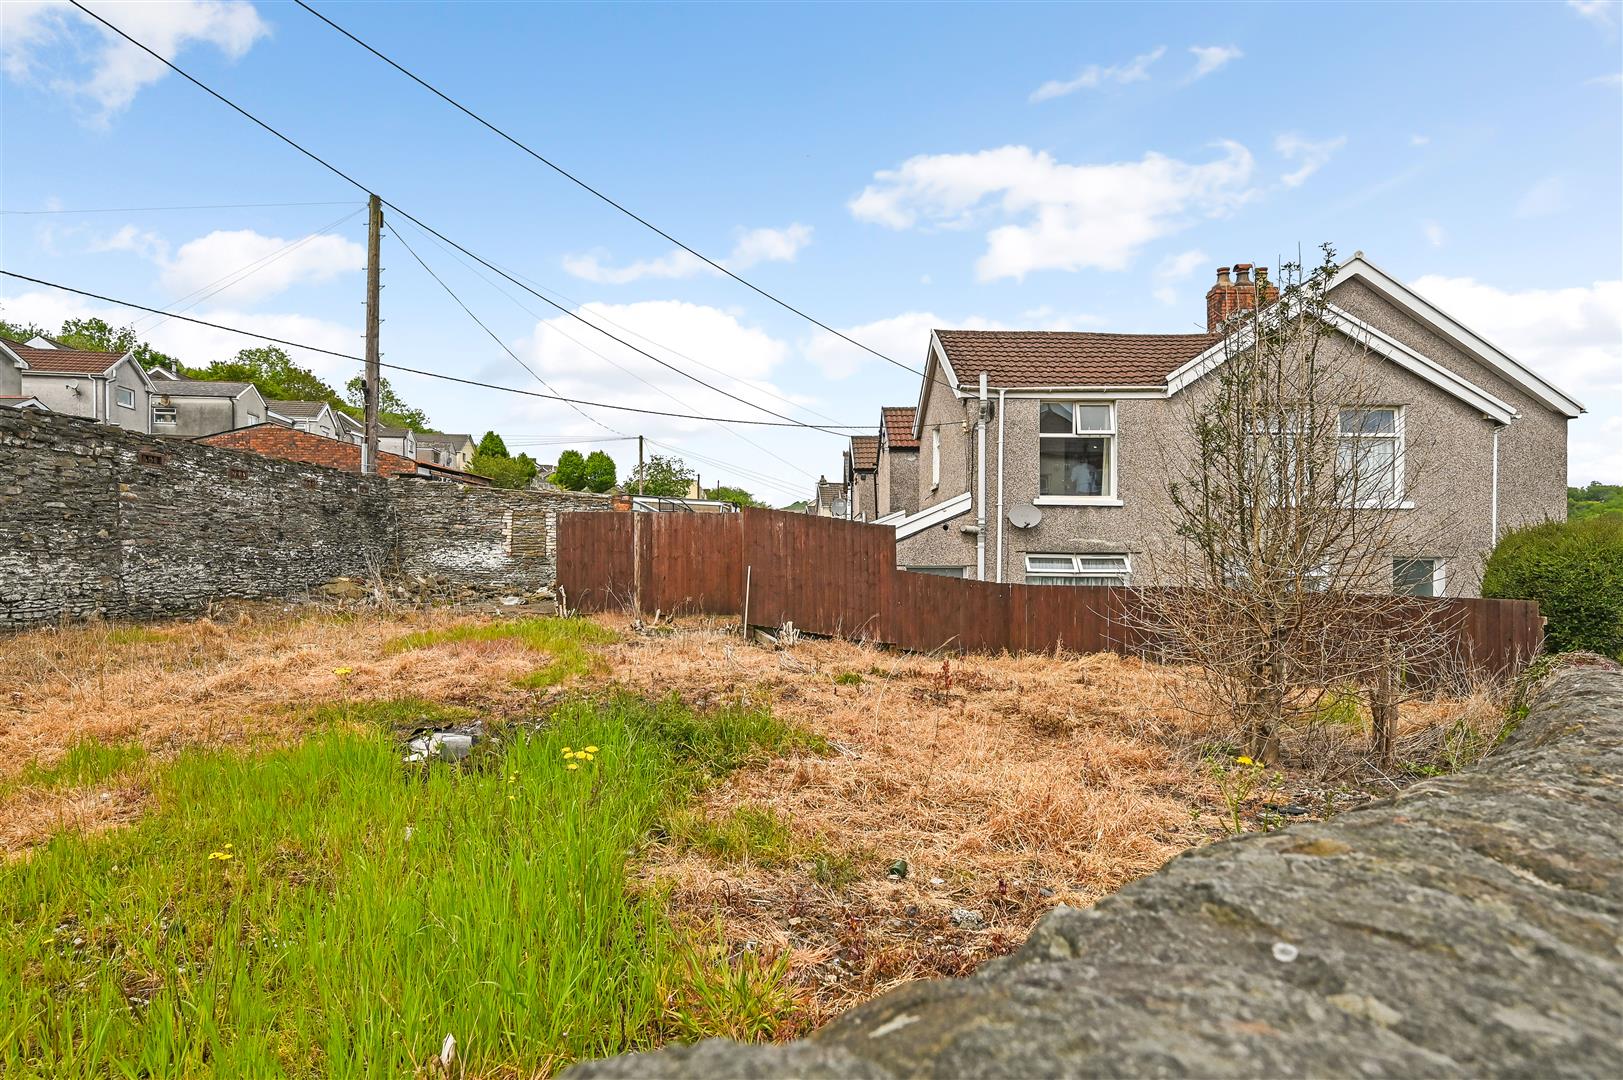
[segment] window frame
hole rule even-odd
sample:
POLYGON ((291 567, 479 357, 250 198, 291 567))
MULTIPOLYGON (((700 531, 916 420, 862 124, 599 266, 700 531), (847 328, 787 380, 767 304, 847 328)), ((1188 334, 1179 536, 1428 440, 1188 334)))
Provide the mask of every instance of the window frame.
POLYGON ((1354 504, 1354 508, 1383 509, 1406 509, 1414 506, 1405 498, 1406 420, 1406 406, 1393 404, 1356 404, 1338 407, 1337 432, 1338 453, 1341 445, 1351 442, 1355 444, 1362 440, 1382 440, 1390 442, 1393 448, 1392 491, 1389 498, 1377 499, 1362 497, 1354 504), (1342 427, 1343 415, 1348 412, 1366 413, 1391 412, 1393 416, 1393 429, 1391 433, 1345 432, 1342 427))
POLYGON ((136 397, 135 392, 132 388, 115 385, 114 394, 115 404, 119 407, 129 409, 133 411, 136 407, 136 397), (127 394, 128 401, 123 400, 127 394))
POLYGON ((165 406, 153 405, 151 409, 151 423, 155 425, 174 426, 178 421, 178 410, 173 406, 165 406), (160 419, 159 413, 168 413, 168 419, 160 419))
POLYGON ((1054 395, 1037 398, 1038 476, 1034 505, 1075 506, 1123 506, 1118 487, 1120 430, 1117 400, 1092 397, 1069 397, 1054 395), (1051 495, 1042 493, 1041 452, 1044 439, 1075 439, 1079 438, 1101 438, 1107 441, 1106 455, 1108 464, 1105 489, 1098 495, 1051 495), (1041 430, 1042 409, 1046 404, 1062 404, 1072 407, 1072 429, 1071 433, 1045 432, 1041 430), (1109 429, 1080 429, 1080 410, 1077 406, 1103 406, 1109 411, 1109 429))
POLYGON ((1394 555, 1392 559, 1391 580, 1392 595, 1419 598, 1442 598, 1446 596, 1447 573, 1447 560, 1439 556, 1409 555, 1394 555), (1416 593, 1399 591, 1399 566, 1403 564, 1424 563, 1432 563, 1431 582, 1431 592, 1428 597, 1416 593))
POLYGON ((1131 553, 1123 551, 1078 553, 1052 552, 1026 552, 1023 563, 1026 584, 1047 586, 1088 587, 1131 587, 1133 573, 1131 553), (1120 573, 1084 568, 1082 560, 1120 559, 1122 568, 1120 573), (1050 567, 1032 568, 1033 559, 1069 559, 1073 564, 1068 571, 1050 567), (1099 579, 1082 581, 1072 580, 1040 580, 1045 578, 1084 579, 1099 579))
POLYGON ((940 428, 932 429, 932 449, 931 484, 932 490, 938 489, 940 485, 941 471, 941 449, 940 428))

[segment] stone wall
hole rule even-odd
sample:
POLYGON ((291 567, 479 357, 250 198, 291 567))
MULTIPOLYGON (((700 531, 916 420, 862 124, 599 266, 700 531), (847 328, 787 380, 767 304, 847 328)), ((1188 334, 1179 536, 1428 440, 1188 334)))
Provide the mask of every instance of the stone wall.
POLYGON ((0 408, 0 629, 89 617, 146 617, 197 611, 219 598, 281 598, 301 595, 336 576, 367 578, 405 573, 486 591, 533 591, 551 586, 556 560, 556 514, 562 509, 608 509, 607 498, 563 493, 508 492, 414 479, 389 480, 189 442, 157 438, 71 417, 0 408))
POLYGON ((1413 785, 1394 799, 1317 823, 1200 847, 1086 911, 1060 908, 1041 921, 1020 951, 971 978, 909 984, 858 1008, 806 1040, 780 1046, 742 1046, 720 1040, 585 1064, 568 1072, 572 1079, 621 1078, 1056 1076, 1623 1076, 1623 733, 1623 672, 1611 665, 1568 669, 1547 682, 1527 719, 1484 764, 1454 775, 1413 785))

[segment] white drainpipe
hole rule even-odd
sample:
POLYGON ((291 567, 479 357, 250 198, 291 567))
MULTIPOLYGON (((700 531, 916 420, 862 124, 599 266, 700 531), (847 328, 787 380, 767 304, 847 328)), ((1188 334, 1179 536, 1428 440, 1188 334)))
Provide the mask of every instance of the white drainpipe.
POLYGON ((996 506, 997 524, 996 562, 995 581, 1002 584, 1004 577, 1004 462, 1005 402, 1006 388, 1000 388, 998 398, 998 407, 999 427, 997 443, 998 457, 997 500, 996 506))
POLYGON ((1499 438, 1503 425, 1495 424, 1492 436, 1492 465, 1491 469, 1492 479, 1490 502, 1490 552, 1497 543, 1498 533, 1499 471, 1499 438))
POLYGON ((988 398, 987 375, 983 370, 979 379, 979 398, 977 428, 977 455, 978 473, 976 503, 977 511, 976 539, 977 549, 977 580, 985 581, 986 484, 987 480, 986 455, 986 415, 989 405, 988 398))

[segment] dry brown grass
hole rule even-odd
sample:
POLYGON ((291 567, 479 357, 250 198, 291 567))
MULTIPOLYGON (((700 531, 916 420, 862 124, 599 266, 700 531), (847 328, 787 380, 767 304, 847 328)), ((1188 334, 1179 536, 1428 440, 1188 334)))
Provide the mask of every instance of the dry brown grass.
MULTIPOLYGON (((708 792, 698 810, 717 822, 743 807, 769 810, 788 826, 803 856, 766 865, 730 861, 672 842, 655 846, 644 861, 644 876, 667 890, 677 916, 698 928, 718 923, 729 946, 788 956, 808 1027, 900 980, 965 972, 1019 942, 1036 918, 1057 903, 1088 904, 1218 833, 1218 796, 1203 758, 1223 745, 1223 728, 1191 704, 1192 682, 1180 671, 1114 655, 927 658, 844 642, 807 640, 783 652, 746 644, 714 623, 690 622, 644 634, 623 618, 603 617, 623 639, 603 649, 607 681, 653 696, 674 692, 697 706, 736 701, 768 705, 782 718, 829 741, 833 753, 775 760, 741 771, 708 792), (970 909, 986 921, 983 930, 952 925, 953 908, 970 909), (886 873, 898 859, 908 866, 900 880, 886 873)), ((533 715, 553 693, 515 689, 513 680, 537 667, 536 655, 511 641, 469 641, 383 655, 390 638, 467 619, 447 611, 344 611, 258 605, 192 622, 37 631, 0 639, 0 852, 22 852, 62 828, 107 829, 138 817, 144 791, 126 775, 71 789, 30 786, 21 775, 31 765, 50 766, 77 741, 137 742, 160 760, 186 746, 248 745, 298 739, 313 721, 311 706, 340 700, 415 697, 498 715, 533 715)), ((1270 798, 1320 807, 1322 791, 1337 784, 1380 789, 1355 726, 1317 725, 1286 738, 1284 786, 1270 798)), ((1463 699, 1405 705, 1403 742, 1410 759, 1455 760, 1503 717, 1502 701, 1486 690, 1463 699)))

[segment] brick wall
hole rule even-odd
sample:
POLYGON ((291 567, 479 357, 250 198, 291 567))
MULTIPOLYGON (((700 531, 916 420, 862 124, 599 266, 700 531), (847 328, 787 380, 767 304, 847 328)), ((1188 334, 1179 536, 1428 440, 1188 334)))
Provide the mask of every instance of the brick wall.
POLYGON ((562 510, 607 510, 607 497, 558 493, 504 491, 416 479, 387 479, 194 443, 161 439, 65 416, 0 408, 0 629, 88 617, 150 616, 198 611, 214 598, 291 598, 337 576, 412 575, 494 591, 530 591, 552 585, 556 556, 556 516, 562 510))

